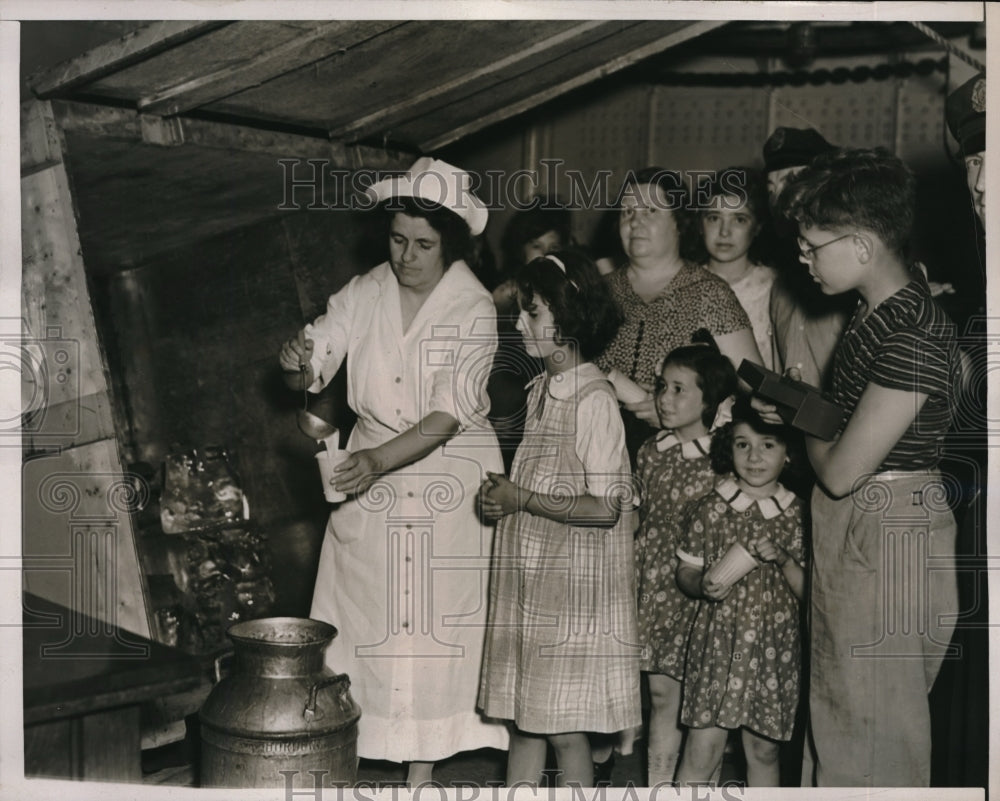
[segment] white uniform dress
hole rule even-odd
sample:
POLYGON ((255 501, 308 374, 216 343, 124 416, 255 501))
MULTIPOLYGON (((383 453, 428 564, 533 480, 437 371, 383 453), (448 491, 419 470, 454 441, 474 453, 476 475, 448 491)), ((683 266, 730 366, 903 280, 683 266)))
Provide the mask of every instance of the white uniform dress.
POLYGON ((328 666, 351 677, 351 694, 361 707, 358 756, 395 761, 434 761, 464 750, 508 747, 505 726, 482 719, 475 709, 484 635, 492 528, 482 525, 476 513, 476 493, 487 471, 503 472, 498 442, 487 420, 488 402, 485 390, 496 347, 495 311, 491 297, 462 261, 450 265, 403 335, 397 282, 387 262, 356 278, 328 301, 327 312, 304 330, 314 342, 314 392, 329 382, 347 356, 348 402, 359 417, 346 448, 351 451, 374 447, 409 429, 432 411, 445 411, 460 421, 461 433, 422 459, 381 478, 362 495, 334 506, 324 537, 311 612, 313 618, 332 623, 340 631, 325 655, 328 666))

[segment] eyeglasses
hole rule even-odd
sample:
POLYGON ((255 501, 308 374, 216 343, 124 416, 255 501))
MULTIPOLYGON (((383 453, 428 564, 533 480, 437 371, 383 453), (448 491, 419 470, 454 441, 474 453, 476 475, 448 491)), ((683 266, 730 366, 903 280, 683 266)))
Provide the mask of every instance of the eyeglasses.
POLYGON ((853 232, 835 238, 826 242, 816 245, 812 245, 805 239, 800 236, 796 238, 800 250, 801 256, 810 261, 814 258, 815 253, 822 248, 846 238, 854 236, 853 232))

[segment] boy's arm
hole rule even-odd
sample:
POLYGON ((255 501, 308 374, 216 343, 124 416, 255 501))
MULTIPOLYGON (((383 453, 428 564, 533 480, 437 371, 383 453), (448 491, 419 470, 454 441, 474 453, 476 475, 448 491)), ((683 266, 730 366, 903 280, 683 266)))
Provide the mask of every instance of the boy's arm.
POLYGON ((925 393, 887 388, 877 384, 868 383, 841 436, 830 443, 811 436, 805 438, 808 455, 817 477, 829 493, 835 497, 843 497, 850 493, 859 477, 875 472, 914 420, 929 396, 925 393))
MULTIPOLYGON (((746 328, 734 332, 715 336, 715 341, 721 353, 729 358, 735 368, 738 368, 744 359, 762 366, 764 363, 751 328, 746 328)), ((751 388, 740 378, 739 385, 746 391, 751 388)))
POLYGON ((805 572, 803 567, 792 557, 789 554, 787 560, 779 566, 789 587, 797 600, 801 601, 804 597, 805 585, 805 572))

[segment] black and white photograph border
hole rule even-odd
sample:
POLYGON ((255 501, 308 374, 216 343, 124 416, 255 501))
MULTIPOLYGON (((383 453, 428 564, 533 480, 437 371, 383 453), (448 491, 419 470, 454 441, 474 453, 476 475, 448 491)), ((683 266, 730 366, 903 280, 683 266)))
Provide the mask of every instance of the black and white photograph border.
MULTIPOLYGON (((468 168, 492 217, 485 238, 500 258, 503 226, 534 197, 556 192, 573 207, 576 241, 596 242, 627 171, 652 163, 683 169, 690 182, 730 163, 759 164, 764 139, 775 126, 814 127, 837 145, 892 145, 926 166, 961 186, 962 156, 944 121, 944 94, 1000 60, 984 43, 1000 34, 1000 7, 980 2, 705 2, 698 0, 383 1, 305 0, 0 0, 0 323, 6 326, 0 375, 0 494, 0 801, 119 799, 408 799, 602 801, 661 799, 846 799, 859 797, 968 801, 1000 797, 1000 682, 989 668, 989 697, 965 697, 960 703, 988 711, 987 787, 876 788, 643 787, 639 778, 600 788, 506 787, 488 781, 408 789, 364 761, 355 787, 319 789, 309 782, 284 789, 226 789, 80 777, 80 753, 123 748, 121 731, 144 727, 145 748, 183 740, 185 721, 150 722, 145 703, 175 696, 190 701, 208 673, 226 670, 221 650, 202 643, 216 659, 195 658, 176 646, 177 620, 149 614, 153 597, 178 597, 148 578, 177 569, 177 551, 140 540, 150 484, 183 474, 193 460, 231 493, 218 518, 195 521, 219 550, 201 553, 201 565, 218 569, 222 550, 244 574, 240 603, 270 605, 281 615, 304 617, 320 552, 315 529, 273 513, 265 537, 254 514, 312 482, 315 491, 298 516, 313 519, 327 511, 310 439, 337 438, 337 430, 301 435, 304 409, 329 417, 347 405, 343 375, 309 398, 276 384, 279 345, 325 310, 326 297, 383 255, 366 244, 368 188, 384 175, 403 172, 418 155, 439 157, 468 168), (226 128, 248 122, 224 102, 204 112, 199 75, 154 97, 122 82, 103 94, 90 87, 109 73, 86 54, 118 52, 116 66, 138 66, 148 54, 126 35, 145 23, 164 22, 149 41, 182 43, 198 23, 340 21, 372 22, 371 37, 387 23, 515 21, 687 21, 666 39, 640 35, 622 56, 597 46, 598 64, 580 63, 578 75, 454 122, 450 131, 406 126, 403 112, 394 133, 376 113, 322 127, 334 114, 255 120, 243 128, 253 145, 224 161, 226 128), (57 675, 76 638, 103 632, 120 660, 165 665, 143 695, 126 686, 99 686, 104 711, 85 724, 36 740, 33 747, 75 752, 54 758, 75 781, 25 776, 26 727, 65 717, 78 699, 48 696, 35 678, 57 675), (941 46, 933 52, 916 48, 888 62, 843 59, 847 85, 858 87, 847 119, 825 92, 838 73, 814 62, 819 26, 855 23, 906 23, 941 46), (781 23, 789 53, 743 49, 734 57, 701 55, 698 39, 731 22, 781 23), (138 145, 176 151, 183 142, 212 142, 215 155, 176 160, 191 172, 174 187, 157 185, 169 168, 129 154, 138 145), (945 75, 929 121, 919 119, 928 92, 904 91, 907 77, 945 75), (176 312, 191 329, 205 319, 226 341, 196 342, 156 318, 176 312), (327 233, 286 219, 305 209, 350 220, 327 233), (274 300, 274 315, 251 330, 235 322, 253 313, 254 292, 274 300), (936 23, 978 23, 979 46, 935 32, 936 23), (594 108, 605 100, 618 118, 641 106, 645 129, 630 132, 594 108), (746 104, 699 99, 699 86, 754 94, 746 104), (717 140, 720 164, 700 160, 713 125, 727 128, 717 140), (683 77, 662 54, 682 43, 689 73, 683 77), (688 101, 683 116, 657 108, 670 90, 688 101), (265 562, 284 559, 284 582, 276 596, 265 562), (83 611, 102 610, 101 632, 80 630, 83 611), (28 533, 59 526, 45 546, 27 549, 28 533), (625 79, 646 65, 657 72, 639 91, 625 79), (255 449, 273 451, 268 471, 247 467, 255 449), (234 263, 227 235, 244 255, 259 252, 260 265, 234 263), (130 347, 109 350, 102 337, 117 326, 130 347), (610 154, 603 183, 588 169, 596 154, 610 154), (220 267, 217 274, 191 263, 195 250, 220 267), (264 272, 276 262, 289 274, 280 286, 264 272), (287 142, 308 140, 314 143, 287 159, 287 142), (820 87, 815 105, 796 91, 806 85, 820 87), (323 251, 339 254, 331 274, 324 274, 323 251), (197 347, 205 352, 171 358, 166 350, 197 347), (163 439, 179 429, 193 432, 184 443, 163 439), (185 293, 196 281, 207 287, 194 302, 185 293), (160 264, 161 277, 127 275, 160 264), (886 91, 867 99, 862 88, 877 84, 886 91), (188 208, 173 222, 166 215, 171 205, 188 208), (229 375, 245 376, 245 386, 225 386, 229 375), (777 82, 755 81, 760 73, 778 73, 777 82), (490 174, 491 158, 511 168, 490 174), (25 641, 39 651, 30 668, 25 641), (894 105, 892 116, 877 110, 883 100, 894 105), (269 253, 268 234, 284 241, 269 253), (63 627, 63 641, 43 633, 63 627), (88 206, 75 196, 86 185, 88 206)), ((999 470, 992 425, 1000 419, 995 362, 1000 341, 996 248, 930 242, 927 253, 978 255, 977 301, 962 330, 981 358, 973 378, 984 408, 967 409, 967 452, 985 453, 986 482, 970 457, 970 479, 985 491, 986 521, 1000 520, 1000 494, 986 491, 999 470)), ((963 607, 958 614, 987 629, 989 666, 1000 665, 1000 526, 987 522, 986 550, 958 563, 974 593, 989 588, 989 613, 963 607)), ((934 208, 917 224, 953 224, 976 236, 971 202, 941 209, 918 184, 918 199, 934 208)), ((326 57, 308 58, 309 36, 300 27, 289 31, 282 59, 336 76, 326 57)), ((1000 153, 996 81, 987 90, 986 149, 1000 153)), ((453 504, 455 491, 444 475, 425 504, 432 514, 453 504)), ((927 259, 927 278, 959 289, 960 271, 927 259)), ((989 246, 1000 238, 1000 214, 982 220, 989 246)), ((1000 188, 1000 158, 986 161, 986 185, 1000 188)), ((446 108, 457 82, 427 91, 446 108)), ((169 501, 165 489, 156 506, 158 528, 169 501)), ((108 658, 83 648, 72 662, 108 658)), ((400 37, 417 54, 427 39, 400 37)), ((502 63, 502 36, 488 57, 502 63)), ((438 359, 432 340, 420 358, 438 359)), ((761 47, 777 35, 760 28, 761 47)), ((210 79, 225 82, 225 65, 210 79)))

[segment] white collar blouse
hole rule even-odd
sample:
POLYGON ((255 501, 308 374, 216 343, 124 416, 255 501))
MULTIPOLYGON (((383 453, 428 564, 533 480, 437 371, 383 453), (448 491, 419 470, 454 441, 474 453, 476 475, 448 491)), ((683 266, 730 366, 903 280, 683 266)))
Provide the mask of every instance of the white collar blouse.
POLYGON ((772 519, 780 515, 789 508, 795 499, 795 494, 780 484, 774 494, 765 498, 753 498, 742 490, 735 479, 731 476, 727 476, 718 482, 715 489, 716 493, 725 500, 734 511, 744 513, 756 503, 762 516, 768 520, 772 519))
POLYGON ((712 437, 710 433, 694 439, 682 442, 671 430, 665 430, 657 435, 655 442, 656 450, 661 453, 679 445, 682 458, 688 460, 708 457, 712 437))

